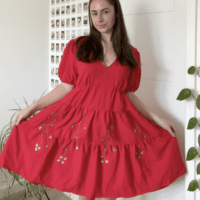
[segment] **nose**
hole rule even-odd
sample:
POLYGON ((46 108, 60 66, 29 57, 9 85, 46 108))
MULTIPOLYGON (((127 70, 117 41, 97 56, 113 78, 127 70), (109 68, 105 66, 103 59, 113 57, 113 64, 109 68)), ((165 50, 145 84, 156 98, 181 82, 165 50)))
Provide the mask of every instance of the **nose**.
POLYGON ((99 25, 101 23, 103 19, 102 14, 99 14, 98 17, 99 25))

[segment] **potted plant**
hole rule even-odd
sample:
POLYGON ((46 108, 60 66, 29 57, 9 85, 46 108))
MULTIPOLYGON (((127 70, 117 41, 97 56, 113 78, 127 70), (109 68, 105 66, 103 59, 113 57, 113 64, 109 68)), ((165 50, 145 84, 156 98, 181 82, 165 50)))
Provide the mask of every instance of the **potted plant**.
MULTIPOLYGON (((18 185, 24 186, 25 192, 23 200, 25 197, 29 198, 28 194, 31 193, 31 196, 37 197, 34 195, 38 193, 40 198, 41 198, 41 192, 45 192, 44 193, 48 199, 50 199, 49 198, 44 188, 43 189, 43 185, 37 185, 37 191, 35 191, 33 192, 34 185, 29 182, 19 175, 12 172, 8 170, 4 169, 0 167, 1 170, 4 175, 5 175, 6 181, 4 181, 1 183, 6 182, 7 186, 6 194, 4 193, 6 197, 6 199, 11 198, 11 190, 13 186, 16 181, 20 184, 18 185), (6 170, 12 177, 10 181, 8 181, 8 178, 6 174, 6 170), (4 172, 5 170, 5 174, 4 172)), ((14 99, 15 102, 18 106, 20 108, 16 109, 11 109, 7 111, 15 111, 15 112, 12 116, 9 123, 3 127, 0 137, 0 151, 1 153, 3 149, 8 138, 14 127, 14 122, 12 121, 14 116, 16 113, 21 111, 22 110, 20 106, 18 105, 14 99)), ((28 118, 26 119, 28 120, 40 111, 41 110, 39 110, 35 112, 28 118)), ((23 96, 25 102, 27 106, 29 106, 25 98, 23 96)), ((45 90, 41 97, 39 98, 42 98, 46 90, 45 90)), ((36 99, 32 102, 34 102, 38 99, 36 99)))

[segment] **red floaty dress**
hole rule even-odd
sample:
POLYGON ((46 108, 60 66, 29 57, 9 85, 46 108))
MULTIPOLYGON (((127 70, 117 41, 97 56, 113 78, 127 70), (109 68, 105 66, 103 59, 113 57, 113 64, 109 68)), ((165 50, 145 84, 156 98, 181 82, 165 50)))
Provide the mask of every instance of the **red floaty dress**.
MULTIPOLYGON (((171 136, 169 132, 147 120, 133 105, 125 93, 129 91, 136 91, 140 85, 141 73, 141 65, 131 72, 128 66, 121 66, 117 59, 108 67, 105 67, 100 60, 90 63, 83 63, 76 58, 76 53, 71 49, 73 44, 76 39, 71 39, 65 49, 59 67, 58 74, 61 81, 69 84, 76 85, 74 89, 60 100, 48 106, 27 121, 21 121, 19 125, 15 125, 0 155, 0 166, 22 176, 27 180, 35 185, 39 184, 62 191, 84 196, 88 198, 117 198, 121 197, 128 198, 154 191, 167 187, 179 177, 186 173, 186 169, 182 159, 176 137, 171 136)), ((136 48, 131 46, 135 58, 140 62, 140 55, 136 48)))

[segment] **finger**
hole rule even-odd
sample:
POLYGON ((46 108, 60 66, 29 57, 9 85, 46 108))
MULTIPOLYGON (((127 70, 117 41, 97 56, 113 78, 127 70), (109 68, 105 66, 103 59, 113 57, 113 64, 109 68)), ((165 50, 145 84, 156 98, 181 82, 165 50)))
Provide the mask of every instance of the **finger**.
POLYGON ((14 123, 17 124, 18 119, 18 115, 15 119, 14 123))
POLYGON ((174 138, 175 136, 172 130, 171 129, 171 125, 168 129, 167 127, 167 130, 174 138))
POLYGON ((172 124, 171 127, 172 130, 174 135, 176 136, 176 132, 174 124, 172 124))
POLYGON ((175 136, 171 131, 168 131, 174 138, 175 136))
POLYGON ((17 113, 17 117, 16 115, 14 122, 16 123, 19 115, 17 113))
POLYGON ((22 114, 18 113, 15 119, 16 124, 18 122, 20 117, 22 116, 20 115, 22 114))
POLYGON ((23 117, 21 116, 19 120, 18 125, 22 120, 23 122, 23 117))
POLYGON ((175 133, 175 128, 172 123, 171 128, 174 133, 175 133))
POLYGON ((19 124, 21 120, 19 119, 16 125, 18 125, 19 124))
POLYGON ((170 133, 174 138, 175 136, 175 135, 173 131, 170 131, 170 133))
POLYGON ((175 131, 175 128, 173 123, 171 122, 170 121, 169 125, 171 133, 174 135, 175 131))
POLYGON ((21 116, 20 114, 17 120, 16 124, 17 126, 20 122, 22 117, 21 116))

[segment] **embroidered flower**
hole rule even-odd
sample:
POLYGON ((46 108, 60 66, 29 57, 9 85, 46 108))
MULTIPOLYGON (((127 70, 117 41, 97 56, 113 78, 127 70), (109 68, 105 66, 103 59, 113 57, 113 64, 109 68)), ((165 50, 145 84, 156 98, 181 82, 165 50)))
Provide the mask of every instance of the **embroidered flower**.
POLYGON ((110 129, 113 129, 113 125, 108 125, 106 137, 105 135, 105 138, 102 139, 102 142, 107 140, 106 147, 104 149, 103 155, 101 155, 101 159, 102 157, 101 162, 102 163, 104 163, 104 159, 106 164, 107 162, 108 164, 108 159, 105 160, 104 156, 105 158, 105 155, 106 151, 107 153, 107 148, 106 148, 108 144, 110 144, 112 148, 112 151, 115 152, 116 151, 115 147, 114 149, 109 140, 109 133, 110 129))
MULTIPOLYGON (((84 117, 85 113, 87 109, 84 109, 84 111, 83 116, 81 120, 75 124, 73 124, 72 123, 71 128, 74 128, 77 124, 78 126, 79 124, 78 129, 76 133, 73 137, 70 143, 67 147, 67 149, 65 146, 65 150, 63 154, 64 155, 62 155, 58 158, 61 158, 56 161, 60 162, 61 160, 62 157, 63 159, 61 163, 64 164, 64 160, 67 160, 67 157, 65 157, 65 153, 67 152, 69 147, 71 144, 72 140, 75 140, 77 144, 77 138, 78 140, 79 136, 78 138, 77 133, 79 133, 79 129, 82 122, 83 120, 85 123, 84 130, 86 130, 86 123, 84 117)), ((76 150, 80 149, 78 147, 78 144, 76 147, 76 150)))
POLYGON ((47 120, 51 119, 52 117, 55 118, 52 122, 48 123, 48 121, 43 122, 38 128, 38 129, 43 131, 43 130, 45 131, 41 133, 41 136, 40 145, 37 143, 35 146, 35 151, 40 150, 41 148, 42 140, 44 135, 46 135, 47 143, 45 147, 48 148, 49 146, 49 140, 47 139, 52 139, 52 135, 48 135, 48 129, 50 126, 53 127, 55 122, 57 121, 57 118, 60 113, 63 113, 63 108, 67 105, 64 105, 61 110, 60 112, 54 114, 54 112, 52 112, 51 111, 50 116, 47 117, 47 120))

